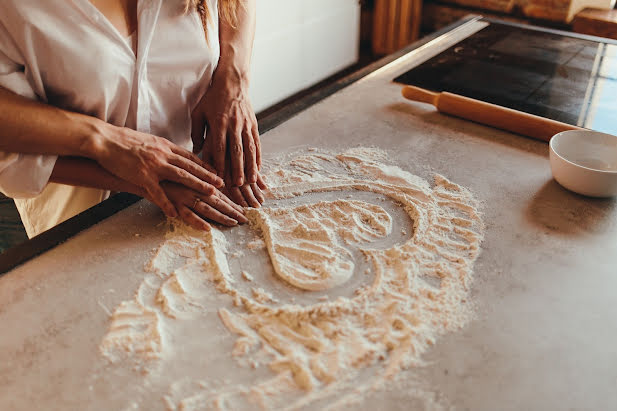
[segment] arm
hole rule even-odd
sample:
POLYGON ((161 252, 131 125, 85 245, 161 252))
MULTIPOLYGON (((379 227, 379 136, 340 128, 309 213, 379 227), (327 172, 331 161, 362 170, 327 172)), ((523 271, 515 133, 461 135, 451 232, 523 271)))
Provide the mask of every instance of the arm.
MULTIPOLYGON (((210 226, 205 220, 214 221, 227 226, 232 226, 249 221, 243 214, 242 209, 218 191, 211 195, 204 195, 179 184, 168 182, 162 182, 161 186, 177 210, 179 215, 185 223, 197 229, 209 230, 210 226)), ((49 180, 56 183, 104 189, 122 192, 128 192, 142 196, 147 196, 143 189, 119 178, 108 172, 97 163, 88 159, 77 157, 59 157, 49 180)))
POLYGON ((2 135, 0 139, 0 151, 30 154, 38 154, 95 157, 93 141, 101 126, 101 121, 91 117, 66 111, 26 98, 0 87, 0 125, 2 125, 2 135))
POLYGON ((241 0, 239 9, 237 12, 237 23, 234 28, 226 19, 221 19, 219 27, 219 34, 221 54, 219 61, 219 70, 227 73, 237 83, 247 87, 249 82, 249 73, 256 23, 256 0, 241 0))
MULTIPOLYGON (((110 174, 141 189, 145 196, 158 205, 168 215, 177 215, 176 210, 160 185, 161 180, 173 181, 207 195, 214 193, 216 187, 222 187, 223 181, 206 169, 206 165, 194 155, 165 139, 125 128, 111 125, 93 117, 71 112, 22 97, 0 87, 0 125, 3 133, 0 139, 0 150, 28 154, 46 154, 87 158, 97 163, 110 174)), ((89 181, 82 181, 82 185, 107 189, 114 189, 105 185, 108 180, 98 181, 99 174, 95 173, 91 176, 83 174, 80 178, 89 181)))
POLYGON ((256 183, 261 162, 261 152, 256 118, 248 97, 250 64, 255 28, 255 0, 239 0, 239 7, 237 11, 237 21, 234 26, 225 19, 220 19, 219 28, 219 38, 221 49, 221 56, 210 87, 196 108, 193 113, 193 131, 194 153, 204 149, 204 158, 212 163, 221 177, 225 176, 227 167, 231 170, 230 174, 233 186, 241 186, 246 183, 256 183), (203 134, 206 124, 208 124, 208 135, 204 148, 203 134))
POLYGON ((119 178, 102 168, 99 164, 92 160, 81 157, 69 157, 63 156, 58 158, 49 180, 51 182, 75 186, 95 188, 119 192, 127 192, 145 197, 144 190, 137 186, 119 178))

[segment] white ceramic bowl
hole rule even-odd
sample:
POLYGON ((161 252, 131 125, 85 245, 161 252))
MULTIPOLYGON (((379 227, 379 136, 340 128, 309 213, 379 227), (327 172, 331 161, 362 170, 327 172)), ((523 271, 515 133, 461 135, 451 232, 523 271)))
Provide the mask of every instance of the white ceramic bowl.
POLYGON ((617 195, 617 136, 588 130, 572 130, 559 133, 552 137, 549 144, 550 148, 550 162, 553 175, 556 181, 567 189, 583 195, 595 197, 609 197, 617 195))

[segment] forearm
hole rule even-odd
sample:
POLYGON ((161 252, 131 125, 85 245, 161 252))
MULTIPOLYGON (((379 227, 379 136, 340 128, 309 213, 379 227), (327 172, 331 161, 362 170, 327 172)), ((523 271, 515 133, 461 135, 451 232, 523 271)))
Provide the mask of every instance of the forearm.
POLYGON ((143 190, 137 186, 119 178, 107 171, 94 161, 85 158, 75 157, 59 157, 56 163, 49 181, 51 182, 76 186, 95 188, 120 192, 127 192, 143 196, 143 190))
POLYGON ((104 128, 110 126, 100 120, 86 115, 71 112, 25 98, 0 87, 0 128, 2 132, 0 139, 0 151, 30 154, 42 154, 68 156, 77 156, 95 159, 98 142, 104 128))
POLYGON ((255 30, 256 18, 256 0, 239 0, 239 6, 237 12, 237 21, 234 27, 224 19, 221 19, 219 27, 219 37, 221 53, 217 71, 225 73, 227 78, 248 86, 250 65, 255 30))

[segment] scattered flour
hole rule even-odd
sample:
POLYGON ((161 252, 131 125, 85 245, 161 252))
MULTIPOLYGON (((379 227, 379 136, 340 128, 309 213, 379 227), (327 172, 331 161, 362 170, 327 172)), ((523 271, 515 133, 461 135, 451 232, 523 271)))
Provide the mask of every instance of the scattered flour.
POLYGON ((266 248, 277 277, 297 290, 299 296, 343 286, 351 280, 359 256, 369 265, 372 282, 356 289, 352 296, 329 298, 323 295, 310 304, 282 303, 267 290, 268 284, 259 283, 247 294, 237 287, 237 278, 257 282, 249 273, 231 271, 227 241, 222 231, 198 232, 174 222, 165 242, 157 251, 147 268, 158 282, 149 305, 139 291, 134 300, 122 303, 112 315, 110 329, 99 348, 111 361, 129 357, 139 364, 161 361, 172 349, 166 346, 159 324, 162 317, 179 321, 186 317, 213 310, 200 304, 202 290, 209 285, 232 300, 235 307, 217 309, 221 322, 237 338, 231 355, 252 370, 266 364, 273 373, 249 386, 237 384, 218 388, 192 382, 172 384, 165 400, 169 409, 220 409, 240 407, 240 399, 267 409, 299 409, 325 401, 336 409, 360 401, 365 393, 386 387, 402 370, 422 364, 421 356, 441 334, 459 329, 471 319, 472 311, 469 296, 473 264, 479 253, 484 228, 477 210, 478 205, 468 191, 440 176, 436 176, 433 187, 425 180, 387 163, 386 153, 375 149, 359 148, 337 155, 314 150, 282 164, 269 164, 267 171, 271 202, 290 199, 291 206, 265 204, 261 209, 250 209, 247 214, 253 228, 263 239, 248 242, 247 250, 266 248), (410 218, 405 229, 382 206, 356 199, 321 201, 299 205, 296 200, 312 194, 351 190, 385 196, 398 203, 410 218), (370 247, 395 233, 410 233, 406 241, 380 248, 370 247))
POLYGON ((247 249, 252 250, 260 249, 265 247, 265 243, 262 238, 258 238, 252 241, 247 244, 247 249))
POLYGON ((254 281, 254 277, 249 273, 247 271, 243 270, 241 273, 242 278, 246 281, 250 282, 254 281))

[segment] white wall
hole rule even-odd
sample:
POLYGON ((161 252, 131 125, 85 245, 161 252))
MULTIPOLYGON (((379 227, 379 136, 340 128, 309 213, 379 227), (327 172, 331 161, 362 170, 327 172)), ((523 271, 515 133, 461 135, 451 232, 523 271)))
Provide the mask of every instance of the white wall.
POLYGON ((358 58, 360 13, 360 6, 358 0, 257 0, 257 24, 251 71, 251 98, 256 113, 303 89, 311 86, 327 77, 356 62, 358 58))

